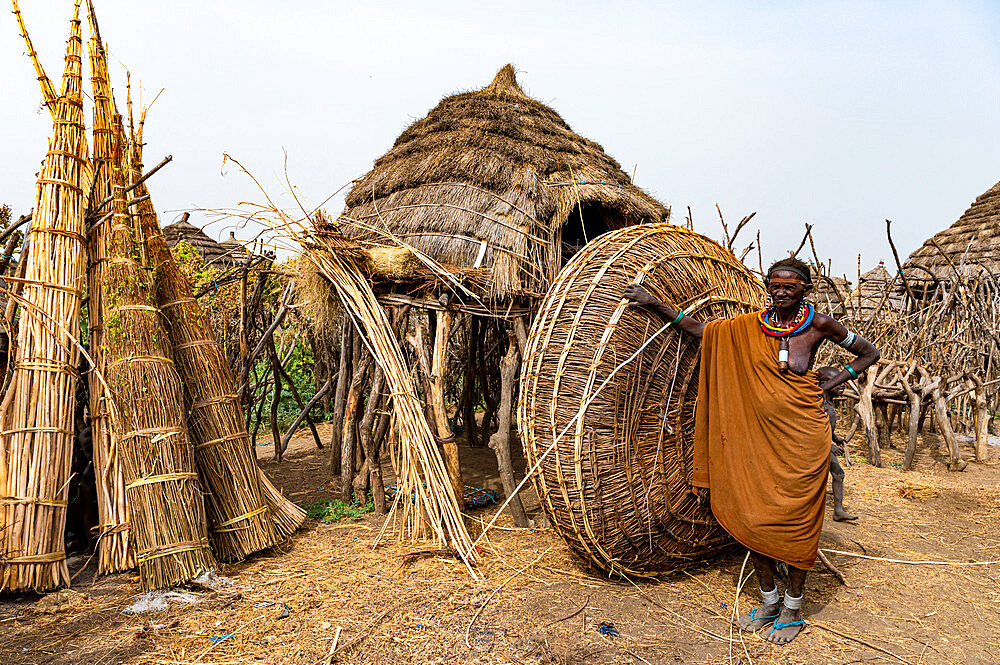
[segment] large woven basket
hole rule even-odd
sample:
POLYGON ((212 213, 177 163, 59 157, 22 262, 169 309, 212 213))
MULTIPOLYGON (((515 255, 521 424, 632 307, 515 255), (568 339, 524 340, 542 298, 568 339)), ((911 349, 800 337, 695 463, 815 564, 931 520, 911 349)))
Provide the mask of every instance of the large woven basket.
POLYGON ((669 224, 652 224, 624 228, 601 236, 584 247, 561 271, 533 323, 521 371, 518 416, 522 441, 531 466, 545 455, 534 480, 542 506, 560 535, 576 553, 610 573, 645 576, 663 574, 729 545, 730 539, 713 518, 710 509, 690 492, 694 411, 697 392, 699 341, 667 326, 657 314, 628 307, 622 294, 627 283, 640 283, 653 295, 703 321, 731 317, 759 308, 765 298, 762 283, 728 251, 706 237, 669 224))

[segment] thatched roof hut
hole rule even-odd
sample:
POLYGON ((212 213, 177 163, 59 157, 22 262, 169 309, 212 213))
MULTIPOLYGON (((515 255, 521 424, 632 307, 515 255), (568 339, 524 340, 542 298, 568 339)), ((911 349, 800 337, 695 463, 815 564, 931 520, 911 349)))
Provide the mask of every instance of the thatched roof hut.
POLYGON ((376 161, 373 169, 356 183, 346 198, 344 230, 355 239, 373 227, 387 230, 441 264, 484 268, 486 287, 481 298, 538 297, 544 294, 567 254, 602 232, 648 221, 664 221, 667 208, 632 183, 628 174, 597 144, 574 133, 554 110, 527 95, 516 81, 514 68, 509 64, 483 89, 445 97, 427 116, 413 123, 401 134, 390 151, 376 161))
POLYGON ((182 241, 188 243, 198 251, 206 265, 214 264, 225 254, 225 250, 221 247, 219 243, 213 240, 201 229, 193 225, 187 221, 187 214, 182 219, 163 228, 163 236, 168 246, 172 248, 182 241))
POLYGON ((235 238, 235 233, 231 230, 229 238, 218 244, 223 252, 219 259, 222 262, 231 265, 241 265, 245 264, 250 260, 251 256, 243 244, 235 238))
POLYGON ((212 239, 201 229, 188 222, 186 213, 182 219, 163 228, 163 236, 168 246, 172 248, 182 241, 187 243, 197 250, 206 266, 212 266, 219 269, 224 269, 245 264, 253 257, 236 237, 232 230, 228 239, 220 243, 212 239))
POLYGON ((903 267, 909 281, 950 281, 954 278, 956 267, 966 278, 983 273, 996 273, 1000 266, 1000 181, 975 200, 960 218, 948 228, 936 234, 910 255, 903 267), (945 256, 939 251, 937 245, 943 250, 945 256), (949 266, 949 260, 955 267, 949 266))
POLYGON ((851 315, 857 325, 875 318, 885 321, 893 320, 905 311, 905 300, 904 293, 900 287, 901 282, 885 268, 884 262, 880 261, 877 266, 861 275, 858 287, 850 294, 849 298, 851 305, 851 315))

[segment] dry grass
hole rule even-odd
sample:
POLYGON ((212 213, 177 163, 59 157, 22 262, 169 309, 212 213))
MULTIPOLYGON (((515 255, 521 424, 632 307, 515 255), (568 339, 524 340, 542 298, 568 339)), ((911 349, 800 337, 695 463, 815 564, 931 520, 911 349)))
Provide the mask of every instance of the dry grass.
MULTIPOLYGON (((886 650, 913 664, 947 663, 965 665, 994 662, 1000 658, 999 567, 904 566, 832 555, 851 585, 846 588, 823 569, 808 578, 804 613, 811 626, 790 646, 776 647, 756 636, 731 633, 727 623, 744 554, 733 551, 656 582, 613 581, 584 567, 551 531, 513 530, 506 515, 482 542, 481 581, 470 579, 461 562, 450 556, 420 557, 408 564, 406 555, 421 547, 396 542, 370 548, 380 524, 373 515, 354 524, 310 525, 286 550, 225 568, 235 584, 217 592, 198 591, 202 601, 191 606, 173 605, 166 614, 120 615, 138 590, 134 580, 122 574, 75 586, 85 597, 52 614, 36 612, 32 598, 0 604, 0 646, 12 665, 43 663, 144 663, 163 665, 254 662, 295 665, 324 663, 340 626, 336 663, 688 663, 762 665, 877 663, 900 662, 886 650), (621 637, 603 637, 596 629, 603 622, 613 622, 621 637), (288 618, 280 618, 285 603, 290 607, 288 618)), ((1000 467, 972 464, 964 474, 950 473, 934 446, 922 446, 916 469, 904 478, 940 486, 940 495, 915 503, 893 490, 904 475, 894 469, 859 464, 847 469, 847 504, 862 516, 859 524, 826 523, 822 547, 907 559, 969 560, 1000 557, 1000 467)), ((752 575, 740 600, 741 611, 758 602, 752 575)), ((310 450, 307 456, 290 458, 286 464, 308 465, 323 458, 310 450)), ((492 515, 477 512, 469 526, 473 532, 492 515)), ((899 459, 898 450, 889 450, 888 461, 899 459)))
POLYGON ((908 478, 901 480, 897 486, 897 490, 902 497, 909 499, 919 499, 935 497, 939 496, 939 491, 936 486, 919 482, 908 478))

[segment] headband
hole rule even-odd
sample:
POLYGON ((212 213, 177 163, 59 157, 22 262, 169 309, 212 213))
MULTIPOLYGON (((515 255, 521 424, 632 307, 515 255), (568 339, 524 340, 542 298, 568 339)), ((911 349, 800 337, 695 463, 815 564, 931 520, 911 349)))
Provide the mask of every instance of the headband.
POLYGON ((794 266, 780 265, 771 268, 768 273, 767 278, 771 280, 771 274, 776 271, 786 271, 796 273, 806 284, 811 284, 811 278, 808 273, 794 266))

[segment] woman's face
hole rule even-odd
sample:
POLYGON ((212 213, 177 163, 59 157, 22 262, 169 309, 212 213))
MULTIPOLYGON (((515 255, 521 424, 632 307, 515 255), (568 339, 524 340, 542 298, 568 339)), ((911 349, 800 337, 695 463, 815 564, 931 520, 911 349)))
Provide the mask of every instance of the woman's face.
POLYGON ((769 294, 774 305, 780 308, 787 308, 798 305, 813 286, 805 283, 797 273, 786 270, 777 269, 770 273, 767 288, 769 294))

